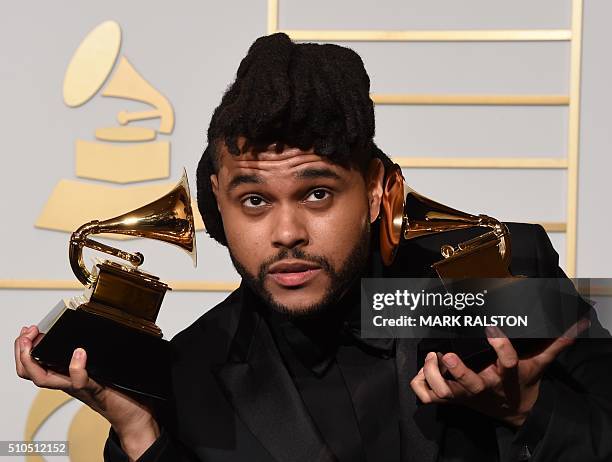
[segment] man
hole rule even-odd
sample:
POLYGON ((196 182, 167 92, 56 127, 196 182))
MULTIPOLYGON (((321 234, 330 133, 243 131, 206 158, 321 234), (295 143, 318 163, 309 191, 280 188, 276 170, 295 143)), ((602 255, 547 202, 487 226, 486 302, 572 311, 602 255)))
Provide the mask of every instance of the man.
MULTIPOLYGON (((198 203, 209 234, 226 247, 242 281, 240 288, 172 340, 178 357, 173 369, 173 401, 155 409, 91 380, 86 373, 86 351, 76 349, 67 377, 43 369, 28 356, 37 328, 23 329, 15 344, 17 373, 40 386, 63 389, 95 409, 111 423, 112 430, 105 449, 105 460, 178 461, 517 461, 603 461, 612 458, 612 441, 601 436, 612 430, 612 378, 603 372, 612 356, 611 344, 562 337, 532 357, 519 359, 508 339, 489 339, 499 359, 479 374, 468 369, 455 354, 429 354, 422 369, 417 370, 417 340, 362 339, 359 335, 359 281, 364 276, 430 276, 430 265, 439 258, 439 239, 433 238, 404 246, 392 267, 383 269, 377 249, 378 222, 385 169, 391 162, 373 143, 374 117, 368 78, 360 58, 352 50, 332 45, 294 44, 283 33, 257 39, 242 62, 234 82, 215 111, 208 132, 208 145, 197 169, 198 203), (442 377, 448 371, 455 380, 442 377)), ((513 242, 512 272, 534 277, 562 277, 556 254, 541 227, 511 223, 513 242)), ((444 240, 463 241, 470 233, 458 232, 444 240)), ((589 325, 579 323, 573 335, 582 334, 589 325)), ((602 333, 595 318, 589 331, 602 333)))

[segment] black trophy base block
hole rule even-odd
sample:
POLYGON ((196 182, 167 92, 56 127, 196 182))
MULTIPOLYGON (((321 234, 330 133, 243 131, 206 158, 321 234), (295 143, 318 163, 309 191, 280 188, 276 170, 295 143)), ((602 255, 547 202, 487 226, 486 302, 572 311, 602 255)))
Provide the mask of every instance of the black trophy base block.
MULTIPOLYGON (((419 343, 417 349, 417 365, 418 369, 424 366, 426 355, 432 351, 441 353, 443 355, 450 352, 455 353, 468 368, 478 373, 497 361, 497 354, 485 338, 466 338, 462 339, 422 339, 419 343)), ((520 358, 528 357, 542 351, 554 341, 554 339, 528 338, 530 339, 511 339, 512 345, 520 358)), ((453 378, 449 371, 444 374, 444 378, 449 379, 453 378)))
POLYGON ((170 379, 172 356, 171 346, 169 342, 158 337, 135 330, 100 316, 77 309, 65 309, 58 319, 31 352, 32 356, 44 366, 61 373, 67 373, 69 365, 74 349, 80 347, 87 351, 87 369, 90 376, 95 380, 103 384, 112 386, 126 392, 164 400, 169 398, 171 390, 170 379))

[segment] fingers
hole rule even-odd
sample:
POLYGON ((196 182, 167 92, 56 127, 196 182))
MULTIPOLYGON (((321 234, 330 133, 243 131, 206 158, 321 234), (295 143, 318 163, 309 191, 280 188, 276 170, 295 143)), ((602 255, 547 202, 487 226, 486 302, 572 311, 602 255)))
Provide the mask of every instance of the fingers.
POLYGON ((18 338, 17 345, 19 349, 19 357, 21 372, 20 377, 31 380, 34 384, 40 387, 58 389, 67 389, 70 385, 70 381, 68 377, 48 371, 43 368, 31 357, 30 353, 32 346, 31 335, 24 334, 18 338))
POLYGON ((39 335, 39 331, 37 326, 36 325, 32 325, 24 332, 24 336, 32 341, 39 335))
POLYGON ((16 372, 18 376, 24 378, 24 369, 20 359, 20 341, 21 337, 25 332, 29 328, 23 327, 20 332, 20 336, 15 339, 14 344, 14 352, 16 372))
POLYGON ((532 358, 535 364, 536 364, 542 368, 553 362, 555 359, 564 349, 573 344, 577 336, 590 327, 590 320, 586 318, 582 318, 576 323, 571 326, 562 336, 557 338, 546 348, 540 353, 532 358))
POLYGON ((438 358, 435 352, 430 352, 427 356, 423 367, 424 377, 426 381, 437 397, 444 399, 448 399, 453 397, 453 394, 447 382, 443 377, 439 367, 438 358))
POLYGON ((430 352, 427 356, 423 367, 413 379, 410 384, 417 397, 424 403, 447 403, 453 401, 460 401, 471 396, 480 394, 488 387, 499 386, 500 378, 492 369, 490 374, 480 375, 467 367, 455 353, 446 353, 440 361, 436 353, 430 352), (455 380, 444 380, 440 366, 447 369, 455 380), (492 381, 489 385, 486 380, 489 375, 492 381))
POLYGON ((503 387, 502 378, 499 373, 499 369, 496 364, 492 364, 487 367, 478 373, 485 383, 487 388, 494 390, 503 389, 500 387, 503 387))
POLYGON ((38 334, 38 330, 36 326, 33 325, 29 327, 22 327, 19 337, 16 338, 14 343, 15 359, 15 363, 17 375, 23 378, 27 378, 29 377, 24 377, 25 369, 21 360, 21 343, 24 339, 33 340, 38 334))
POLYGON ((421 402, 425 404, 434 403, 438 403, 446 401, 439 397, 430 389, 428 384, 425 378, 424 372, 424 368, 421 368, 417 374, 410 383, 412 389, 421 402))
POLYGON ((500 384, 508 406, 514 407, 520 398, 520 392, 518 388, 519 382, 519 359, 517 353, 509 339, 504 336, 502 337, 489 337, 488 341, 495 351, 498 358, 496 364, 486 368, 486 373, 480 375, 487 384, 493 388, 497 388, 500 384))
POLYGON ((447 403, 458 396, 465 393, 461 386, 456 383, 444 379, 443 374, 446 369, 445 365, 438 359, 438 354, 431 352, 427 355, 424 365, 410 383, 411 387, 421 402, 425 404, 432 403, 447 403))
POLYGON ((95 410, 101 412, 96 399, 96 395, 104 388, 89 377, 86 367, 87 361, 87 356, 86 351, 82 348, 78 348, 74 350, 69 367, 71 387, 66 391, 78 399, 87 404, 95 410))
POLYGON ((85 388, 90 380, 86 368, 86 354, 85 350, 81 348, 78 348, 74 350, 69 366, 69 374, 74 390, 81 390, 85 388))
POLYGON ((581 318, 578 322, 573 325, 564 333, 562 337, 576 338, 583 332, 588 329, 591 325, 591 321, 587 318, 581 318))
POLYGON ((481 393, 486 388, 486 384, 480 376, 466 366, 455 353, 448 353, 443 356, 443 360, 449 371, 458 384, 470 394, 475 395, 481 393))
POLYGON ((502 379, 516 373, 519 360, 518 355, 511 342, 500 329, 493 327, 487 327, 487 337, 488 342, 496 352, 498 360, 497 359, 498 372, 502 379))

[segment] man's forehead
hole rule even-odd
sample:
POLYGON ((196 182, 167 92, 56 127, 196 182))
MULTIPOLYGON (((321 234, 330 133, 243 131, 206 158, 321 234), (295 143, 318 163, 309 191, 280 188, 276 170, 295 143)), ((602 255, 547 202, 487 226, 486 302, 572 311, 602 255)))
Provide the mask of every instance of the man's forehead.
POLYGON ((257 152, 251 150, 237 155, 230 154, 226 149, 222 149, 220 155, 219 164, 220 170, 226 170, 230 175, 243 170, 256 171, 260 173, 271 172, 278 172, 283 170, 294 171, 300 170, 303 168, 319 168, 324 167, 336 172, 340 175, 344 172, 348 172, 348 169, 333 163, 326 157, 315 154, 312 150, 306 151, 300 150, 299 148, 287 147, 280 152, 277 152, 273 144, 265 150, 257 152))

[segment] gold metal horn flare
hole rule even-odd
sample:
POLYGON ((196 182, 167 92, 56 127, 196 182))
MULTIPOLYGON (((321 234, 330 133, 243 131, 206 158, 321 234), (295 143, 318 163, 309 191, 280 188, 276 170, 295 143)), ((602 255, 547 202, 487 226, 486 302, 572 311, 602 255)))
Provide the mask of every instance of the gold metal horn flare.
POLYGON ((441 247, 441 253, 444 259, 455 257, 460 253, 473 252, 485 245, 497 245, 502 265, 508 268, 510 260, 510 235, 507 227, 496 219, 485 215, 474 215, 461 211, 452 208, 421 195, 404 184, 404 178, 399 165, 395 164, 386 174, 381 207, 382 220, 381 224, 380 241, 381 258, 387 267, 393 263, 398 248, 402 240, 410 240, 423 236, 462 229, 478 227, 488 228, 489 231, 475 238, 454 246, 447 243, 441 247))
POLYGON ((69 258, 72 270, 78 279, 86 286, 90 286, 95 282, 95 278, 84 264, 82 252, 85 246, 114 256, 127 261, 135 267, 140 266, 145 259, 141 253, 132 253, 89 239, 90 235, 103 233, 128 235, 163 241, 184 249, 191 257, 195 267, 197 263, 195 228, 189 188, 186 172, 183 170, 183 176, 176 186, 168 193, 152 202, 134 210, 110 219, 99 221, 95 220, 83 225, 72 234, 69 246, 69 258))

